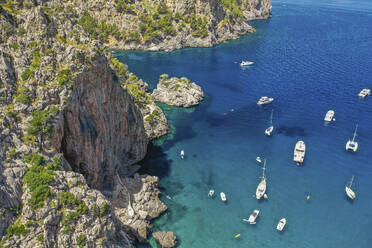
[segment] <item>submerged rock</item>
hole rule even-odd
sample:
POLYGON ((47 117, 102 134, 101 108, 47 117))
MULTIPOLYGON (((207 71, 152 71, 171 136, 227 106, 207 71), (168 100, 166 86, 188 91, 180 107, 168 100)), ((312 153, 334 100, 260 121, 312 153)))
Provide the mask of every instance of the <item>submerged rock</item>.
POLYGON ((154 234, 153 232, 153 237, 157 240, 162 247, 163 248, 171 248, 175 246, 176 244, 176 237, 173 232, 155 232, 154 234))
POLYGON ((196 84, 185 77, 180 78, 174 77, 170 78, 165 74, 163 74, 160 79, 156 89, 155 88, 152 94, 152 97, 156 102, 160 102, 175 106, 184 107, 191 107, 199 104, 204 98, 204 94, 200 86, 196 85, 196 84))

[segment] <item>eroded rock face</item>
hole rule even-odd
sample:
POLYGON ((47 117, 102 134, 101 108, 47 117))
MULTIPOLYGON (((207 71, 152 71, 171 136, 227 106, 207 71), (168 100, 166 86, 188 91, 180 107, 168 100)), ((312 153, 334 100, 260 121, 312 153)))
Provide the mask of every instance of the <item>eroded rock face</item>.
POLYGON ((204 98, 204 94, 200 86, 196 85, 195 83, 184 77, 180 78, 172 77, 173 78, 164 77, 160 79, 156 89, 155 88, 152 94, 152 98, 157 102, 160 102, 175 106, 184 107, 191 107, 199 104, 204 98))
POLYGON ((153 237, 157 240, 162 247, 163 248, 171 248, 175 246, 176 244, 176 237, 173 232, 155 232, 154 234, 153 232, 153 237))
POLYGON ((120 86, 118 82, 114 81, 111 71, 106 60, 102 57, 98 57, 92 63, 91 68, 77 76, 73 92, 63 112, 60 116, 57 124, 54 129, 53 142, 54 146, 62 152, 71 165, 74 171, 82 173, 86 178, 90 186, 101 189, 105 186, 112 187, 115 174, 121 167, 129 166, 140 160, 145 156, 148 140, 144 128, 141 114, 130 95, 124 90, 120 86))

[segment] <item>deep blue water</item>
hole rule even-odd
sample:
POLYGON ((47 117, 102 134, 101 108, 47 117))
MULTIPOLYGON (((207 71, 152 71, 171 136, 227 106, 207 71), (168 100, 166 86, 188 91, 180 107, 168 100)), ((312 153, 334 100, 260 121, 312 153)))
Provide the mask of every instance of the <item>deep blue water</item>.
POLYGON ((160 74, 166 73, 172 76, 185 76, 198 83, 203 89, 207 96, 204 102, 196 108, 186 109, 163 106, 172 126, 172 134, 149 147, 149 153, 144 162, 145 166, 144 172, 159 176, 162 199, 170 209, 153 223, 153 230, 174 231, 179 241, 179 247, 196 248, 256 247, 281 248, 323 247, 328 248, 367 248, 372 247, 372 131, 372 97, 361 100, 356 95, 363 88, 372 88, 372 2, 364 0, 342 1, 283 0, 274 2, 272 19, 252 22, 257 32, 212 48, 185 49, 169 53, 159 52, 127 52, 117 55, 121 60, 129 65, 129 69, 154 87, 160 74), (268 199, 259 202, 253 197, 262 171, 255 161, 257 154, 267 158, 268 199), (308 146, 304 165, 298 168, 292 161, 294 144, 302 138, 308 146), (359 126, 358 133, 359 150, 353 154, 345 151, 345 143, 352 136, 356 122, 359 126), (354 174, 357 198, 353 203, 345 197, 345 185, 354 174), (274 136, 269 138, 264 136, 272 107, 274 111, 274 136), (210 188, 215 189, 217 194, 222 191, 227 195, 228 203, 224 205, 218 197, 211 199, 206 196, 210 188), (271 106, 257 107, 256 102, 262 94, 276 98, 271 106), (256 225, 250 225, 240 220, 248 217, 254 209, 260 209, 260 214, 256 225), (325 127, 323 120, 325 112, 334 108, 337 121, 325 127), (254 65, 244 71, 235 63, 244 59, 255 61, 254 65), (287 218, 287 226, 281 234, 276 231, 276 223, 283 217, 287 218), (185 149, 186 159, 180 159, 179 151, 185 149), (305 197, 310 191, 311 198, 308 202, 305 197), (233 239, 240 232, 241 238, 233 239))

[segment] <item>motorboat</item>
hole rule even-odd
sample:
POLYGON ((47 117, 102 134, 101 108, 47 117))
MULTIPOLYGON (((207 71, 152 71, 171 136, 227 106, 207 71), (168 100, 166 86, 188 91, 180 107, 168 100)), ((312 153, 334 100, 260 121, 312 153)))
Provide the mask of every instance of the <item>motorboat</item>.
POLYGON ((262 105, 271 103, 274 99, 275 98, 270 98, 266 96, 262 96, 257 103, 258 105, 262 105))
POLYGON ((371 91, 370 89, 362 89, 358 95, 359 97, 364 98, 368 95, 370 95, 371 91))
POLYGON ((226 196, 224 192, 221 192, 220 195, 222 201, 225 202, 227 201, 226 196))
POLYGON ((355 137, 357 136, 357 131, 358 125, 357 123, 356 128, 354 132, 353 138, 352 140, 348 140, 346 144, 346 150, 350 150, 356 152, 358 148, 358 142, 355 141, 355 137))
POLYGON ((240 64, 240 66, 248 66, 254 64, 254 62, 250 61, 242 61, 240 64))
POLYGON ((214 190, 212 189, 211 188, 208 194, 209 197, 213 197, 214 193, 214 190))
POLYGON ((352 190, 352 186, 354 178, 354 176, 352 176, 351 181, 346 185, 345 190, 347 195, 350 199, 354 200, 356 196, 355 192, 352 190))
POLYGON ((256 160, 258 163, 262 163, 262 161, 260 157, 258 156, 256 159, 256 160))
POLYGON ((260 183, 258 185, 256 191, 256 197, 257 199, 261 199, 265 194, 266 190, 266 178, 265 174, 266 166, 266 158, 264 161, 263 172, 260 183))
POLYGON ((294 151, 294 161, 299 164, 301 164, 303 163, 306 149, 306 145, 305 145, 304 141, 301 140, 296 143, 294 151))
POLYGON ((325 121, 330 122, 335 120, 334 115, 335 114, 334 110, 329 110, 326 114, 324 120, 325 121))
POLYGON ((184 154, 185 156, 184 150, 181 150, 180 155, 183 160, 184 158, 184 154))
POLYGON ((259 210, 254 210, 250 216, 248 220, 249 223, 252 224, 256 224, 256 223, 255 221, 258 216, 259 212, 259 210))
POLYGON ((266 135, 270 136, 273 130, 274 130, 274 126, 272 125, 273 117, 273 109, 271 113, 270 124, 271 124, 265 131, 265 135, 266 135))
POLYGON ((277 226, 277 230, 282 231, 286 224, 286 220, 287 219, 283 218, 278 222, 277 226))

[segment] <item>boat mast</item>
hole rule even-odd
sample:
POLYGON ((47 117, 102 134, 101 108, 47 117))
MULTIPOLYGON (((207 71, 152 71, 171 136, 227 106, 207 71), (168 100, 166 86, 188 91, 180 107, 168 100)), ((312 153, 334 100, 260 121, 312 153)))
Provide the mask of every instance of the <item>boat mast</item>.
POLYGON ((357 134, 358 123, 357 125, 356 123, 356 128, 354 134, 352 142, 353 140, 353 143, 357 134))
POLYGON ((272 125, 273 117, 273 108, 271 114, 270 124, 272 125))
POLYGON ((266 165, 266 160, 265 158, 264 163, 263 170, 262 179, 265 179, 265 175, 266 165))
POLYGON ((353 175, 349 185, 349 188, 351 188, 354 178, 354 175, 353 175))

